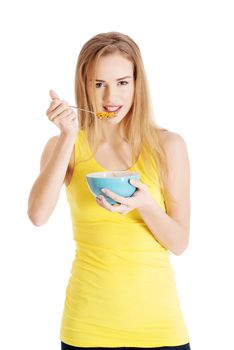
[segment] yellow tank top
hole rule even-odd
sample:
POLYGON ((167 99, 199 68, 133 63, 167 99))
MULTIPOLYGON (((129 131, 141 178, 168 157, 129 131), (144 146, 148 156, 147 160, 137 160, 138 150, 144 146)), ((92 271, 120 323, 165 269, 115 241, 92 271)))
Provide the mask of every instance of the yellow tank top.
MULTIPOLYGON (((169 253, 154 237, 136 209, 124 215, 108 211, 97 204, 87 185, 86 176, 89 172, 107 171, 93 157, 85 131, 80 130, 75 143, 75 165, 73 174, 70 182, 66 189, 67 198, 70 208, 73 230, 73 235, 76 245, 76 252, 67 286, 60 331, 60 340, 72 346, 85 347, 148 347, 175 346, 184 344, 189 342, 187 330, 180 307, 173 271, 169 258, 169 253), (80 163, 81 159, 86 159, 91 156, 90 160, 80 163)), ((143 171, 141 153, 136 164, 128 170, 138 171, 140 175, 140 180, 148 186, 148 190, 165 212, 164 200, 160 191, 151 181, 143 171)))

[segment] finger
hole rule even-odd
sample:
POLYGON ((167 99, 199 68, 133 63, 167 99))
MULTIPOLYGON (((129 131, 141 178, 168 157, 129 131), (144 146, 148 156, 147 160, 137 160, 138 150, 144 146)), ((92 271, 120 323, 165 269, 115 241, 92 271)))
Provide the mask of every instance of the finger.
POLYGON ((96 202, 100 205, 102 206, 102 199, 98 197, 96 197, 96 202))
MULTIPOLYGON (((51 113, 52 111, 56 111, 56 115, 57 114, 65 109, 71 108, 68 106, 68 102, 63 100, 58 99, 54 99, 51 103, 51 104, 48 110, 47 109, 47 113, 51 113)), ((71 109, 72 111, 74 110, 72 109, 71 109)))
POLYGON ((99 205, 105 209, 107 209, 111 211, 113 211, 113 210, 112 206, 108 203, 104 197, 105 196, 99 196, 95 198, 97 199, 96 200, 99 205))
POLYGON ((54 122, 54 120, 68 118, 66 117, 71 117, 72 120, 73 116, 73 113, 68 110, 66 110, 64 111, 58 115, 55 116, 50 118, 49 119, 54 122))
POLYGON ((68 112, 71 113, 73 112, 73 110, 69 108, 66 104, 60 102, 60 104, 54 109, 52 110, 54 111, 50 111, 46 114, 48 114, 49 119, 53 119, 54 117, 59 116, 62 112, 66 111, 70 111, 68 112))
POLYGON ((128 209, 130 208, 125 205, 121 205, 119 208, 119 210, 122 210, 118 212, 123 215, 128 213, 131 209, 128 209))
POLYGON ((56 99, 52 101, 51 100, 50 106, 47 110, 46 112, 47 114, 52 112, 53 111, 61 104, 61 100, 57 99, 56 99))
POLYGON ((138 180, 134 179, 131 179, 130 182, 132 185, 142 190, 147 190, 147 185, 143 183, 138 180))
POLYGON ((114 193, 108 189, 102 189, 102 192, 106 194, 105 195, 111 198, 117 202, 121 203, 122 204, 128 205, 128 200, 125 198, 118 195, 114 193))
POLYGON ((108 208, 109 210, 115 212, 113 211, 118 211, 117 209, 120 207, 121 203, 120 204, 114 203, 116 204, 110 204, 108 200, 104 197, 106 196, 98 196, 101 197, 101 202, 107 210, 108 208))
POLYGON ((59 99, 59 97, 55 91, 51 89, 50 91, 49 89, 50 98, 51 96, 52 100, 57 99, 59 99))
POLYGON ((128 207, 125 205, 121 204, 117 204, 117 203, 112 205, 103 197, 105 196, 98 196, 100 197, 96 197, 96 202, 103 208, 108 210, 112 212, 115 212, 121 214, 125 214, 129 212, 128 207))

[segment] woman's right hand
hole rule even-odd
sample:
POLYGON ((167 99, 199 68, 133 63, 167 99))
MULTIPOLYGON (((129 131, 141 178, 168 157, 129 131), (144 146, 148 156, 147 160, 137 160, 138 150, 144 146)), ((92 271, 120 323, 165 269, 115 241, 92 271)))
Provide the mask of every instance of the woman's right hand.
POLYGON ((78 131, 78 124, 77 115, 74 110, 70 107, 69 108, 68 102, 65 101, 60 99, 54 90, 50 90, 49 93, 52 100, 49 107, 46 112, 47 115, 49 120, 53 122, 61 131, 61 133, 76 135, 77 135, 78 131))

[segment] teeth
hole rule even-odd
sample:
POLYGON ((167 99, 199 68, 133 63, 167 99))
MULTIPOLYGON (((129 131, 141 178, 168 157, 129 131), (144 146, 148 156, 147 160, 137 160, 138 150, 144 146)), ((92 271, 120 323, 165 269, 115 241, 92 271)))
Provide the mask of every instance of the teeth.
POLYGON ((106 110, 110 112, 118 111, 117 110, 121 107, 119 106, 117 107, 105 107, 106 110))

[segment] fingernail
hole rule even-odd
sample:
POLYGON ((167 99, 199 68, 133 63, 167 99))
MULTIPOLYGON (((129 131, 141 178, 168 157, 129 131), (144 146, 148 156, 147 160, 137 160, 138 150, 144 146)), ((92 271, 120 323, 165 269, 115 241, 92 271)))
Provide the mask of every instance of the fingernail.
POLYGON ((108 192, 105 190, 107 189, 105 189, 100 190, 104 193, 108 192))

